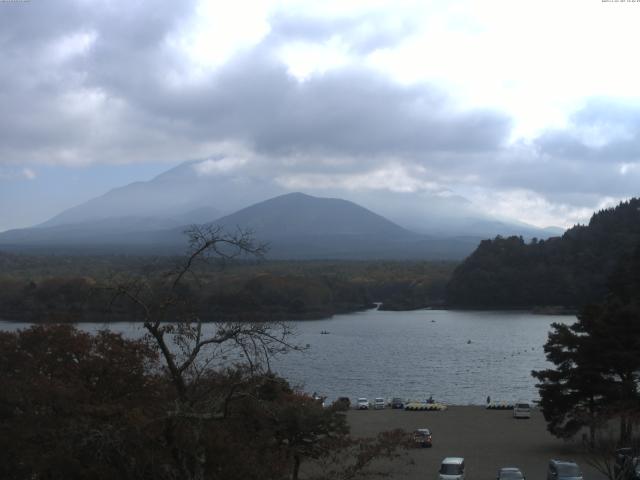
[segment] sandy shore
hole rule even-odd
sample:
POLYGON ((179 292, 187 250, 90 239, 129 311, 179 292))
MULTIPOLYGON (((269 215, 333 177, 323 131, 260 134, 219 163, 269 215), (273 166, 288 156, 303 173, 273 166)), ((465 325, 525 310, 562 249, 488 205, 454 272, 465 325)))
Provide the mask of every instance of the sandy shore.
POLYGON ((415 412, 391 409, 363 411, 348 411, 348 418, 353 434, 359 436, 372 436, 381 431, 400 428, 410 432, 417 428, 430 428, 433 433, 433 448, 414 449, 409 454, 415 464, 404 467, 390 478, 397 479, 436 479, 440 461, 447 456, 464 456, 467 469, 467 480, 493 480, 500 467, 514 466, 520 468, 528 480, 546 480, 546 472, 549 459, 554 458, 576 460, 581 467, 586 480, 600 480, 605 478, 585 462, 576 444, 565 442, 554 437, 546 431, 546 424, 541 412, 533 410, 531 419, 513 419, 511 411, 498 411, 472 406, 454 406, 443 412, 415 412))

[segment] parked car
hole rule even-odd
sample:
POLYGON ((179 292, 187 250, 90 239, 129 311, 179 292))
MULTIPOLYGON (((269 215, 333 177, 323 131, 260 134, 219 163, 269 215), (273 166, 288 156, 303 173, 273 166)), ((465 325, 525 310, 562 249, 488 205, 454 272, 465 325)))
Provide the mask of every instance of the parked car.
POLYGON ((334 406, 340 409, 342 409, 346 410, 350 408, 351 404, 350 398, 348 397, 340 397, 334 402, 334 406))
POLYGON ((367 398, 363 397, 357 399, 357 408, 358 410, 369 409, 369 402, 367 398))
POLYGON ((583 480, 583 476, 579 467, 575 462, 553 459, 549 462, 547 474, 547 480, 583 480))
POLYGON ((465 476, 465 465, 464 458, 460 457, 447 457, 442 460, 439 472, 439 480, 464 480, 465 476))
POLYGON ((518 468, 512 467, 504 467, 499 470, 497 475, 496 480, 525 480, 525 477, 522 472, 518 468))
POLYGON ((398 397, 393 397, 391 403, 391 407, 394 409, 403 409, 404 407, 404 400, 398 397))
POLYGON ((373 405, 374 409, 384 409, 385 407, 385 402, 384 398, 378 397, 374 399, 374 403, 373 405))
POLYGON ((531 407, 529 403, 525 402, 516 402, 513 408, 513 417, 516 418, 527 418, 527 419, 531 417, 531 407))
POLYGON ((422 447, 432 447, 432 435, 431 431, 427 428, 421 428, 423 429, 418 429, 413 432, 413 441, 418 445, 422 447))

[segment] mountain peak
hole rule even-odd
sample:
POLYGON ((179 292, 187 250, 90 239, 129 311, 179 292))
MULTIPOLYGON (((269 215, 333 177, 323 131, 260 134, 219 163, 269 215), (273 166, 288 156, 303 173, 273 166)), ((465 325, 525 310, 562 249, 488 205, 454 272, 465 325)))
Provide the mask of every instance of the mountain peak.
POLYGON ((237 226, 251 229, 258 237, 277 238, 288 236, 362 235, 383 235, 396 237, 410 235, 411 233, 387 219, 350 201, 340 199, 316 197, 299 192, 293 192, 272 198, 245 208, 233 214, 219 219, 215 223, 227 227, 237 226))

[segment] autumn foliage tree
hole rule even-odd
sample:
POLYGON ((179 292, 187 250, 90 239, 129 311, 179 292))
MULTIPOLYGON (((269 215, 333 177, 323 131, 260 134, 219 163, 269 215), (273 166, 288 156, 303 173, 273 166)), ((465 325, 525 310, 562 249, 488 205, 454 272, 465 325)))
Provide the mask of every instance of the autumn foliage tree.
POLYGON ((2 381, 0 392, 0 449, 3 459, 0 463, 0 477, 7 479, 46 478, 92 478, 96 479, 129 478, 145 478, 162 464, 158 439, 160 413, 164 394, 160 378, 152 373, 158 361, 156 353, 143 341, 126 340, 119 335, 105 331, 93 336, 67 325, 34 326, 17 332, 0 332, 0 377, 2 381))

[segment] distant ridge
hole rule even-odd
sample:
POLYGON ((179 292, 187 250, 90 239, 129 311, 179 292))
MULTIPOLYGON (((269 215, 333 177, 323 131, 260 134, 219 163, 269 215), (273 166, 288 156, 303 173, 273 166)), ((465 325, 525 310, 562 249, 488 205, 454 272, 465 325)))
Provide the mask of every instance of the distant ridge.
MULTIPOLYGON (((289 193, 255 204, 209 223, 222 226, 228 232, 238 228, 251 230, 257 241, 270 243, 267 258, 300 260, 305 259, 460 259, 469 253, 480 239, 473 237, 440 238, 416 234, 405 229, 377 214, 352 202, 340 199, 315 197, 301 193, 289 193)), ((123 217, 100 219, 69 224, 9 231, 0 234, 0 249, 34 252, 156 254, 176 254, 184 252, 186 239, 183 233, 189 225, 177 225, 153 218, 123 217)))
POLYGON ((66 210, 39 225, 45 227, 73 224, 110 218, 125 217, 153 218, 182 223, 200 223, 209 222, 220 216, 237 211, 238 209, 284 192, 281 188, 249 177, 239 177, 230 172, 222 172, 210 174, 198 168, 206 162, 216 162, 216 157, 211 159, 187 161, 158 175, 150 180, 134 182, 111 190, 86 202, 66 210))
POLYGON ((461 259, 470 253, 481 239, 500 234, 544 238, 554 233, 519 222, 501 221, 478 211, 468 200, 457 196, 412 195, 400 192, 380 192, 372 190, 350 193, 357 203, 348 199, 316 197, 302 193, 287 193, 275 181, 239 173, 228 167, 235 159, 220 156, 184 162, 147 181, 136 182, 117 188, 58 214, 40 225, 0 233, 0 248, 16 251, 82 253, 172 254, 184 251, 186 240, 183 232, 188 225, 217 222, 232 230, 239 226, 253 230, 258 240, 271 242, 270 257, 298 259, 461 259))

